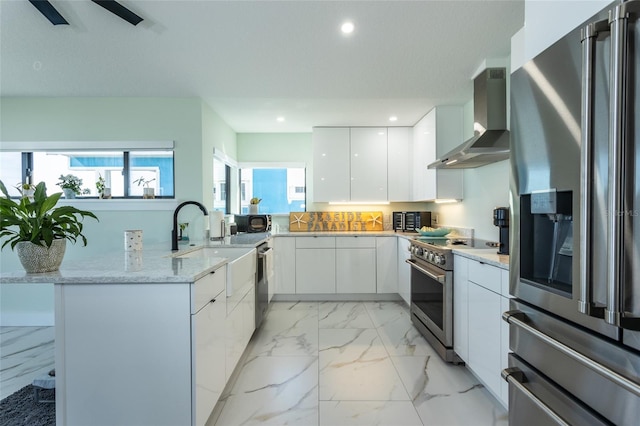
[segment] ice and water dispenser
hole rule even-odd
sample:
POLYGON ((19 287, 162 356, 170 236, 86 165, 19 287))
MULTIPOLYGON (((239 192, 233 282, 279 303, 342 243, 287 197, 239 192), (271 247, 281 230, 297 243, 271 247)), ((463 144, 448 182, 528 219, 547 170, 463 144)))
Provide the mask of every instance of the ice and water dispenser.
POLYGON ((535 192, 521 196, 520 212, 521 216, 520 223, 520 272, 521 278, 542 286, 552 291, 571 295, 573 248, 573 232, 572 191, 557 192, 553 190, 535 192))

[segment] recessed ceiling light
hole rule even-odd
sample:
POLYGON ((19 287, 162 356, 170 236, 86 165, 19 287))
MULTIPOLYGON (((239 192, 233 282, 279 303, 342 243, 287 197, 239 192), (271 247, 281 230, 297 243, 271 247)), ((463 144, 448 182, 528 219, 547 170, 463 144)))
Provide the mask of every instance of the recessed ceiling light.
POLYGON ((398 120, 398 117, 396 116, 390 116, 389 118, 389 122, 390 121, 394 122, 398 120))
POLYGON ((343 23, 341 27, 341 30, 343 34, 350 34, 354 32, 355 27, 352 21, 347 21, 343 23))
POLYGON ((281 116, 280 116, 275 119, 279 122, 283 122, 285 121, 285 117, 281 116))

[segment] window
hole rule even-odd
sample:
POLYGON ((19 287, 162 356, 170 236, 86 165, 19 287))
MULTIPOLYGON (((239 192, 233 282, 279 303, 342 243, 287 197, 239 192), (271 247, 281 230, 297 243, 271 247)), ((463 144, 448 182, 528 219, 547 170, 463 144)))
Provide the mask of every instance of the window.
POLYGON ((23 182, 22 173, 22 154, 19 152, 7 152, 0 155, 0 179, 5 185, 10 196, 18 197, 20 195, 19 191, 14 187, 23 182))
POLYGON ((250 199, 256 197, 262 200, 259 205, 259 213, 272 214, 286 214, 292 212, 305 211, 306 200, 305 179, 306 172, 304 167, 284 167, 260 165, 253 167, 242 166, 240 174, 241 188, 240 210, 242 214, 248 214, 250 199))
MULTIPOLYGON (((106 142, 84 143, 77 142, 19 143, 8 142, 3 144, 0 153, 0 178, 8 188, 22 182, 38 183, 45 182, 49 193, 60 192, 58 184, 60 175, 74 175, 81 179, 83 192, 79 197, 98 197, 96 183, 100 177, 104 178, 106 187, 111 188, 111 195, 115 198, 142 198, 144 187, 154 187, 156 198, 171 198, 175 197, 174 186, 174 160, 173 143, 159 143, 160 148, 170 144, 170 149, 148 149, 149 143, 131 141, 132 145, 142 145, 140 149, 131 148, 123 149, 108 149, 113 143, 106 142), (94 145, 105 145, 105 149, 98 149, 94 145)), ((10 191, 11 195, 19 196, 17 192, 10 191)))

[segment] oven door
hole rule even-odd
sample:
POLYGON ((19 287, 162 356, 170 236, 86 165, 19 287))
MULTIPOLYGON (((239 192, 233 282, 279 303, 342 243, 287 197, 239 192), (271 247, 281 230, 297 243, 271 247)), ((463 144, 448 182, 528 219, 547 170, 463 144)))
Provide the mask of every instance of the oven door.
POLYGON ((411 310, 427 327, 432 334, 446 347, 453 347, 452 328, 453 316, 452 271, 446 271, 416 259, 412 259, 405 261, 411 265, 411 310))

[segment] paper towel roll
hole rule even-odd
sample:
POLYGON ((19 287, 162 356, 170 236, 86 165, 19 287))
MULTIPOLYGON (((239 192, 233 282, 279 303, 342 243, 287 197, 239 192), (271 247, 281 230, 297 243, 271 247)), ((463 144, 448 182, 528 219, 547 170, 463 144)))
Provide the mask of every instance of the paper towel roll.
POLYGON ((223 212, 219 211, 209 211, 210 229, 210 238, 220 238, 224 236, 224 216, 223 212))

